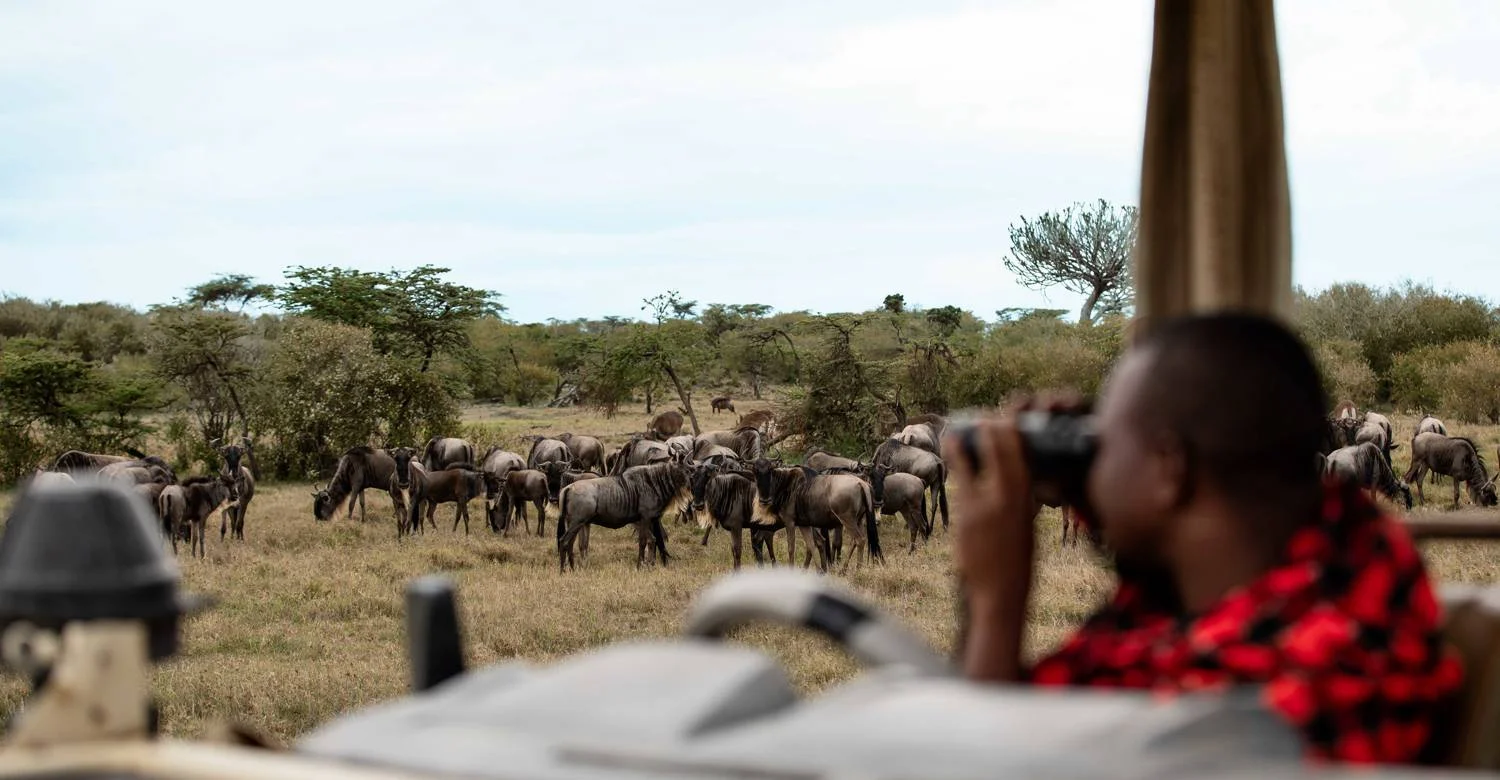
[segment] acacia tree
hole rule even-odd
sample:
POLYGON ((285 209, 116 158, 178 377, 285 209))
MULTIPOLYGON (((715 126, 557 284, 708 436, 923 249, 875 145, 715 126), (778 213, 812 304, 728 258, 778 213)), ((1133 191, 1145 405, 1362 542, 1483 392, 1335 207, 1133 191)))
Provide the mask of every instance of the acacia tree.
POLYGON ((634 358, 652 374, 664 376, 674 389, 684 411, 688 416, 695 435, 702 431, 692 403, 691 386, 713 355, 702 325, 691 318, 697 302, 684 300, 676 290, 645 299, 642 309, 653 314, 654 324, 637 326, 625 354, 634 358))
POLYGON ((255 477, 259 478, 259 468, 254 453, 254 435, 250 400, 260 360, 260 353, 252 344, 252 331, 249 320, 241 315, 182 306, 158 306, 152 310, 151 352, 155 373, 169 384, 182 389, 185 406, 193 416, 204 443, 229 439, 237 421, 239 434, 249 442, 249 464, 255 477))
POLYGON ((255 283, 251 276, 240 274, 223 274, 188 290, 187 303, 200 308, 228 309, 231 304, 240 312, 252 302, 258 300, 272 300, 275 294, 275 286, 255 283))
POLYGON ((1102 199, 1091 205, 1079 203, 1055 213, 1047 212, 1033 220, 1022 217, 1020 223, 1010 226, 1011 253, 1002 261, 1023 286, 1036 289, 1058 286, 1086 297, 1079 314, 1079 324, 1090 325, 1099 311, 1121 311, 1128 307, 1131 295, 1129 264, 1137 237, 1137 208, 1130 206, 1116 207, 1102 199))
MULTIPOLYGON (((462 354, 470 348, 469 325, 481 317, 497 317, 504 311, 495 292, 444 281, 450 269, 425 264, 409 271, 370 272, 332 267, 296 267, 287 271, 289 282, 278 291, 277 300, 289 311, 322 320, 370 330, 374 348, 382 354, 399 358, 421 377, 428 374, 440 354, 462 354)), ((413 406, 417 399, 414 391, 402 398, 391 430, 400 434, 410 433, 414 421, 413 406)))

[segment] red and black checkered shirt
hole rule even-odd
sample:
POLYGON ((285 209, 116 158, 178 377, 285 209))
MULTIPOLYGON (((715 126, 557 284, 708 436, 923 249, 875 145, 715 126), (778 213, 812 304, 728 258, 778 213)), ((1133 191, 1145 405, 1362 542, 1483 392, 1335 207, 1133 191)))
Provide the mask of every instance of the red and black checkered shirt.
POLYGON ((1201 615, 1186 617, 1150 605, 1140 586, 1122 582, 1111 600, 1056 652, 1030 669, 1032 683, 1150 689, 1165 692, 1215 690, 1238 684, 1261 684, 1266 703, 1302 731, 1313 757, 1353 762, 1405 763, 1416 759, 1427 743, 1436 707, 1462 683, 1460 660, 1440 639, 1441 611, 1414 542, 1396 520, 1382 514, 1358 488, 1330 482, 1321 519, 1294 532, 1283 561, 1254 582, 1233 591, 1201 615))

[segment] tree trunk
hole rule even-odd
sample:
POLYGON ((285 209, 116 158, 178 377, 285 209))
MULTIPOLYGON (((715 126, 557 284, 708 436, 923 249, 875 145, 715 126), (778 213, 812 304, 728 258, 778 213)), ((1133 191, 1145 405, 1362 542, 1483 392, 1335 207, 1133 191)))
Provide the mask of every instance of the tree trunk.
POLYGON ((692 406, 689 392, 682 384, 671 365, 668 363, 663 365, 663 369, 676 390, 683 409, 688 415, 695 436, 702 434, 698 419, 692 406))
POLYGON ((653 415, 653 393, 654 383, 648 383, 645 388, 645 414, 649 415, 653 415))
POLYGON ((762 400, 760 377, 758 373, 752 371, 750 374, 750 378, 753 396, 755 400, 762 400))
POLYGON ((1079 324, 1085 326, 1091 326, 1093 322, 1093 316, 1094 310, 1102 296, 1102 289, 1096 285, 1092 290, 1081 309, 1079 317, 1079 324))

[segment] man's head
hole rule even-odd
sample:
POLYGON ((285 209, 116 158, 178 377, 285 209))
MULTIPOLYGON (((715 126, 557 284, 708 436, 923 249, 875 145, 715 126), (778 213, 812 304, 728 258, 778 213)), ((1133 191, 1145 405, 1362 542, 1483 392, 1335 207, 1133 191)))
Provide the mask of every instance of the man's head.
POLYGON ((1318 507, 1320 478, 1314 465, 1324 435, 1326 402, 1316 366, 1306 347, 1289 330, 1263 317, 1224 314, 1180 318, 1159 323, 1130 351, 1111 374, 1098 407, 1100 449, 1089 479, 1089 493, 1105 541, 1125 563, 1152 566, 1160 563, 1186 516, 1209 505, 1228 508, 1235 521, 1255 524, 1254 532, 1275 543, 1318 507))

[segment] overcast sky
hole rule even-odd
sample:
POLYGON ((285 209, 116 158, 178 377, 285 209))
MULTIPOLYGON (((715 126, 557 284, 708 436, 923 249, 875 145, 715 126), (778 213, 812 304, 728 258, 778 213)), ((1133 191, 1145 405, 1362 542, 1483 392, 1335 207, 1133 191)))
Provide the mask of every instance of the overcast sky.
MULTIPOLYGON (((672 287, 701 302, 761 302, 783 309, 847 310, 874 307, 891 291, 920 306, 958 305, 986 317, 1007 306, 1076 306, 1075 297, 1020 289, 1001 265, 1013 220, 1084 199, 1136 200, 1150 29, 1149 0, 1022 0, 979 3, 890 0, 558 0, 554 2, 65 2, 0 0, 0 293, 149 305, 224 271, 279 282, 286 266, 335 264, 375 270, 431 263, 453 268, 458 281, 499 291, 516 320, 639 314, 639 299, 672 287)), ((1283 0, 1278 7, 1288 121, 1297 282, 1316 289, 1344 279, 1389 284, 1406 278, 1496 298, 1500 274, 1500 2, 1283 0)))

